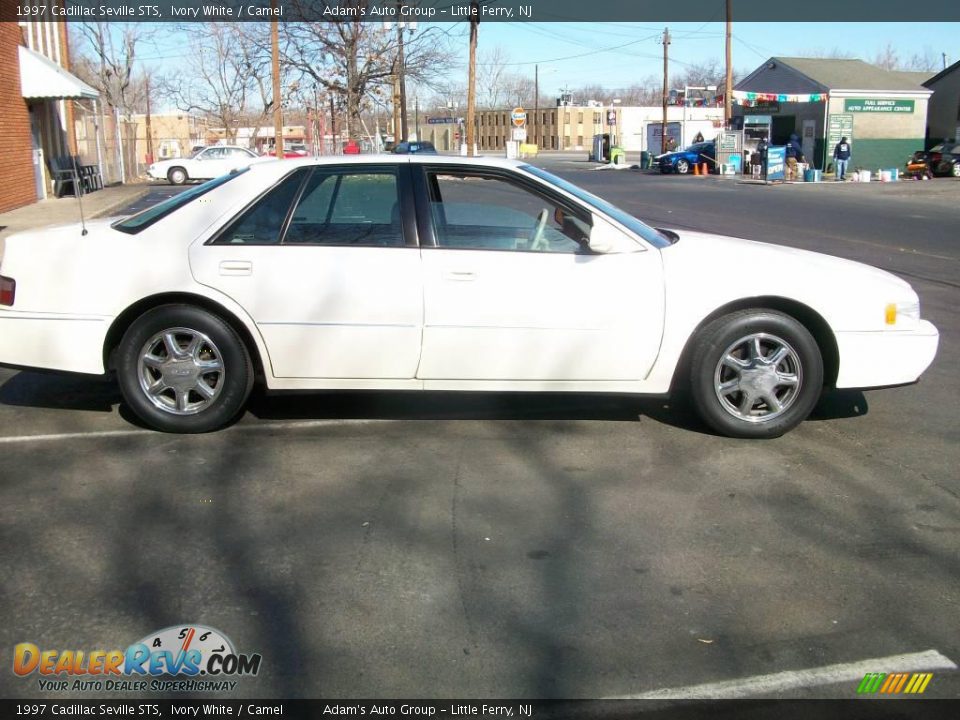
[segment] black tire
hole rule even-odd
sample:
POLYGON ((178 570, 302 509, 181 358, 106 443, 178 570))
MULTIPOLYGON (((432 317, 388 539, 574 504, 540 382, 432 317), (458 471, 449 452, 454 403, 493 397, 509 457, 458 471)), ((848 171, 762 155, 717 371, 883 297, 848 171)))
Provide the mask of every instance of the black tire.
POLYGON ((690 165, 688 161, 684 159, 680 159, 676 164, 676 173, 683 175, 688 174, 690 170, 690 165))
POLYGON ((189 176, 184 168, 179 166, 173 167, 168 171, 167 177, 170 184, 175 185, 183 185, 189 180, 189 176))
POLYGON ((791 316, 773 310, 754 309, 735 312, 712 321, 699 332, 692 348, 689 381, 692 401, 697 413, 710 428, 722 435, 739 438, 772 438, 781 436, 805 420, 817 403, 823 389, 823 361, 817 342, 806 328, 791 316), (782 353, 782 359, 772 364, 778 353, 782 353))
POLYGON ((952 165, 950 174, 955 178, 960 178, 960 161, 955 161, 952 165))
POLYGON ((135 320, 125 333, 117 350, 116 361, 118 381, 125 401, 134 414, 148 426, 161 431, 179 433, 204 433, 221 428, 235 419, 243 409, 254 383, 254 371, 248 350, 235 331, 219 317, 197 307, 181 304, 170 304, 151 309, 135 320), (167 332, 171 333, 181 355, 175 356, 166 350, 167 340, 157 340, 167 332), (196 388, 202 381, 209 389, 210 397, 186 387, 192 382, 196 388), (149 393, 147 386, 153 379, 155 388, 164 388, 159 392, 149 393), (193 344, 188 341, 196 337, 196 349, 191 351, 193 344), (163 361, 162 367, 156 365, 158 354, 163 361), (182 394, 185 399, 182 409, 179 403, 182 394))

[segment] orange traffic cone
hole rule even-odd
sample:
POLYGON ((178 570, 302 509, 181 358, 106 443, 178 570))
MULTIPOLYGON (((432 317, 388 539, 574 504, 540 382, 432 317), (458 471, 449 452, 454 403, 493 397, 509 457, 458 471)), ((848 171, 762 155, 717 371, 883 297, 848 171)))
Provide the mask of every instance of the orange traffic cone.
POLYGON ((706 163, 702 163, 701 168, 701 175, 708 175, 709 173, 708 164, 706 163))
POLYGON ((696 176, 700 174, 699 169, 699 165, 695 163, 693 166, 693 175, 695 175, 696 176))

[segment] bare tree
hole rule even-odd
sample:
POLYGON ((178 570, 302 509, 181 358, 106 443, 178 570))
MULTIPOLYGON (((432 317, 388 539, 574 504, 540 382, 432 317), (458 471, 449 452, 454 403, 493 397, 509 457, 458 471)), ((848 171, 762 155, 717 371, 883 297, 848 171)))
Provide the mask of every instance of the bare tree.
POLYGON ((900 69, 901 63, 898 53, 889 41, 875 56, 872 64, 886 70, 895 70, 900 69))
POLYGON ((854 53, 835 46, 829 49, 823 48, 808 49, 801 51, 798 55, 802 57, 821 59, 854 59, 854 53))
MULTIPOLYGON (((350 134, 357 135, 361 126, 361 114, 366 96, 375 88, 389 85, 397 71, 397 30, 385 30, 380 24, 353 19, 344 19, 337 22, 300 22, 283 24, 284 46, 281 50, 284 62, 300 73, 305 80, 345 100, 350 134)), ((429 85, 448 65, 449 55, 441 28, 431 27, 409 35, 404 42, 404 72, 408 79, 429 85)))
POLYGON ((175 77, 167 77, 163 83, 163 91, 181 110, 203 114, 223 127, 228 141, 234 142, 241 122, 253 122, 255 127, 262 125, 273 110, 270 57, 264 23, 218 23, 191 24, 187 29, 188 45, 185 55, 184 71, 175 77))
POLYGON ((143 25, 135 23, 82 22, 70 25, 78 50, 74 65, 75 73, 99 91, 102 100, 128 117, 134 112, 137 105, 143 101, 143 78, 135 79, 138 48, 152 32, 143 25))

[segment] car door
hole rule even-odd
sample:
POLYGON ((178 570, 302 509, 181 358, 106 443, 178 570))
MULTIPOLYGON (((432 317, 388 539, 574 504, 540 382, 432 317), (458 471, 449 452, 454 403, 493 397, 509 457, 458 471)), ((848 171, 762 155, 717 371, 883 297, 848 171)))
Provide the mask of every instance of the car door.
POLYGON ((414 379, 420 352, 423 309, 419 256, 407 165, 356 165, 301 167, 286 176, 204 244, 192 246, 189 256, 195 279, 230 296, 247 311, 260 330, 268 351, 273 375, 278 378, 414 379))
MULTIPOLYGON (((451 383, 429 381, 491 381, 509 388, 514 381, 634 381, 645 376, 656 357, 662 332, 663 304, 662 269, 659 254, 629 239, 636 252, 597 254, 585 247, 594 221, 603 222, 582 206, 513 171, 455 166, 422 166, 421 193, 429 202, 419 203, 424 281, 424 310, 423 347, 418 375, 428 387, 448 387, 451 383)), ((607 231, 618 232, 611 223, 607 231)))

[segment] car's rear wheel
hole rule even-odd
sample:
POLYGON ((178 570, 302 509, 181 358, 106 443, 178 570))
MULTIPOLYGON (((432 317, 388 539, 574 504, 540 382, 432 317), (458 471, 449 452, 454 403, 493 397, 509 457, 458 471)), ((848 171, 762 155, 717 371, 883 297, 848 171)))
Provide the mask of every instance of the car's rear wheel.
POLYGON ((960 161, 955 161, 952 165, 951 169, 951 173, 952 177, 956 178, 960 178, 960 161))
POLYGON ((119 346, 116 361, 119 384, 128 406, 146 425, 165 432, 197 433, 215 430, 229 423, 240 413, 251 391, 254 375, 251 359, 245 345, 232 328, 220 318, 202 309, 186 305, 166 305, 152 309, 138 318, 125 333, 119 346))
POLYGON ((690 169, 690 165, 688 161, 684 159, 680 159, 676 164, 676 172, 679 174, 688 174, 690 169))
POLYGON ((173 167, 168 172, 168 181, 173 185, 182 185, 189 179, 186 170, 181 167, 173 167))
POLYGON ((690 367, 690 385, 694 407, 706 424, 722 435, 743 438, 770 438, 782 435, 803 421, 813 409, 821 395, 823 380, 823 361, 817 342, 806 328, 794 318, 776 311, 756 309, 736 312, 716 319, 701 330, 695 340, 690 367))

